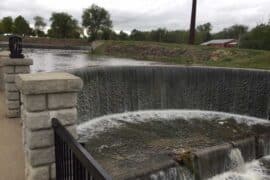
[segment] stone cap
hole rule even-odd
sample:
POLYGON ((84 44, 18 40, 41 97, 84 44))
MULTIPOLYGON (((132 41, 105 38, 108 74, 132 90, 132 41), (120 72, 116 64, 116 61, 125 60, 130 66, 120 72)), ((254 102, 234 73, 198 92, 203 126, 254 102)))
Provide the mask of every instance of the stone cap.
POLYGON ((33 65, 33 60, 31 59, 27 59, 23 58, 19 59, 15 58, 14 59, 12 58, 6 57, 1 59, 2 63, 1 61, 2 65, 13 66, 26 66, 33 65))
POLYGON ((10 53, 9 51, 0 51, 0 57, 8 57, 10 53))
POLYGON ((20 91, 24 94, 40 94, 53 93, 72 92, 76 92, 80 91, 83 85, 83 84, 82 80, 78 77, 68 73, 64 73, 61 72, 57 73, 43 73, 25 74, 21 74, 16 76, 15 81, 16 85, 20 91))

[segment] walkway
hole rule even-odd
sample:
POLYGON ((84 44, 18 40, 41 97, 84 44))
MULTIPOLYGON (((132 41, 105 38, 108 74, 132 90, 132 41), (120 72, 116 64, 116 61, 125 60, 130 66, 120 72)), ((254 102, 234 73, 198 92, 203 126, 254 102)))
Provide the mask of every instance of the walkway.
POLYGON ((24 178, 24 157, 22 145, 22 128, 20 123, 20 119, 10 119, 6 118, 5 114, 5 110, 4 93, 0 91, 0 180, 23 180, 24 178))

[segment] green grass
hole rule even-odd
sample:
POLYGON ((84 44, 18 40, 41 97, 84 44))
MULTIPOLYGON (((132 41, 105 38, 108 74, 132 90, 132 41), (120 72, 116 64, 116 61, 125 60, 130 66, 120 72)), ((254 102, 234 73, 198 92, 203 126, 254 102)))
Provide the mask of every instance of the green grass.
POLYGON ((93 53, 97 55, 104 55, 122 58, 131 58, 139 60, 146 60, 177 64, 186 65, 214 66, 221 67, 253 68, 260 69, 270 69, 270 51, 251 50, 247 49, 225 48, 219 48, 200 46, 193 46, 181 44, 165 43, 148 42, 130 41, 103 41, 103 44, 98 47, 93 53))

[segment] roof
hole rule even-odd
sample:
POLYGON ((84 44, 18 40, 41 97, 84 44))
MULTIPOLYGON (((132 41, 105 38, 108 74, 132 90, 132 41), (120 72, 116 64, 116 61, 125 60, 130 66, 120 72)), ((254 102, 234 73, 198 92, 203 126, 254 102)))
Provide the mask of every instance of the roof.
POLYGON ((212 40, 207 42, 205 42, 200 45, 218 44, 222 44, 229 43, 233 41, 237 41, 234 39, 214 39, 216 40, 212 40))

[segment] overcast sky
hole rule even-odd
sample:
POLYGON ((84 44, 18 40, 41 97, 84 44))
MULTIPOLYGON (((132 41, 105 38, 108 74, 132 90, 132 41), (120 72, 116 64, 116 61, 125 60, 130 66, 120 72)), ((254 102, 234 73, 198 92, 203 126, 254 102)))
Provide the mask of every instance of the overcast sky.
MULTIPOLYGON (((89 7, 93 3, 106 8, 111 14, 115 30, 119 31, 120 30, 130 31, 135 28, 141 30, 147 30, 165 26, 168 29, 188 29, 189 25, 191 10, 191 6, 192 0, 1 0, 0 5, 0 18, 7 16, 15 17, 18 15, 22 15, 33 25, 33 16, 38 15, 43 16, 49 24, 49 18, 52 12, 67 12, 73 16, 80 22, 83 9, 89 7)), ((270 0, 198 0, 197 24, 201 24, 207 22, 211 22, 214 27, 214 31, 218 31, 234 24, 245 24, 251 27, 255 26, 257 24, 267 22, 270 17, 270 0)))

